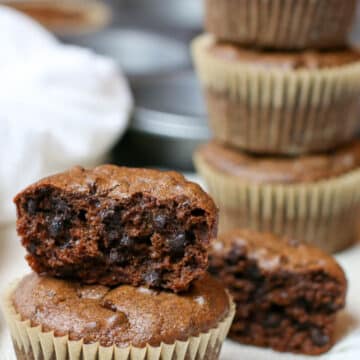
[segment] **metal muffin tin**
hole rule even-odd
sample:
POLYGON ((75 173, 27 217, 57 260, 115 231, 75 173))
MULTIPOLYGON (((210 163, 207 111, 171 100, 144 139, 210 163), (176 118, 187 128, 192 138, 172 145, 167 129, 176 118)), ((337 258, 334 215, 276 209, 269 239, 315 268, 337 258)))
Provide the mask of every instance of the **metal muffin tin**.
MULTIPOLYGON (((206 121, 205 110, 200 89, 192 67, 189 51, 189 43, 194 34, 194 30, 184 30, 189 24, 184 24, 184 29, 179 31, 175 29, 164 30, 164 22, 176 26, 175 17, 178 21, 182 13, 177 7, 193 6, 198 0, 185 1, 161 0, 136 0, 113 2, 115 11, 113 27, 92 35, 69 38, 65 41, 94 49, 98 53, 113 57, 129 78, 135 100, 135 108, 129 131, 112 152, 113 162, 131 166, 147 166, 169 168, 187 171, 193 170, 192 155, 195 148, 201 143, 206 141, 210 136, 206 121), (142 14, 144 19, 153 25, 150 32, 141 20, 129 16, 130 12, 142 14), (121 21, 122 17, 117 15, 123 6, 127 8, 125 13, 127 21, 121 21)), ((196 24, 201 27, 201 20, 196 24)))
POLYGON ((158 33, 144 30, 120 29, 111 28, 89 36, 80 36, 67 39, 67 41, 81 46, 90 48, 101 54, 108 56, 114 59, 129 77, 137 77, 174 72, 182 68, 190 67, 191 62, 186 42, 174 39, 158 33))
POLYGON ((181 29, 201 29, 203 20, 203 0, 112 0, 108 0, 112 5, 115 12, 115 23, 122 26, 136 23, 138 25, 142 25, 154 27, 164 27, 181 29))
POLYGON ((113 151, 113 160, 118 163, 131 166, 143 166, 162 167, 189 171, 193 170, 192 155, 196 147, 209 139, 210 135, 206 122, 205 109, 201 93, 194 72, 188 71, 147 80, 133 85, 133 90, 137 105, 134 114, 129 131, 113 151))

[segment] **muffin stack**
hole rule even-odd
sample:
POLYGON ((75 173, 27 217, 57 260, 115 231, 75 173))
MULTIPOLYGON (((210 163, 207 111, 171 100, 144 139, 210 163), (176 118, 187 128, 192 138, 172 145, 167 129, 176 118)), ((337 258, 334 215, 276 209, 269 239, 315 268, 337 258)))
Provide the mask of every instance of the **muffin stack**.
POLYGON ((265 231, 270 231, 309 242, 329 252, 339 251, 355 241, 360 204, 360 143, 354 139, 359 126, 360 68, 360 52, 345 43, 355 13, 356 1, 294 0, 285 1, 271 0, 206 0, 206 23, 209 34, 202 35, 193 41, 193 56, 207 101, 210 124, 215 140, 199 149, 195 155, 195 164, 207 183, 210 191, 220 208, 220 232, 243 226, 265 231))
POLYGON ((227 334, 235 312, 234 305, 221 283, 207 275, 208 251, 217 231, 217 210, 212 200, 197 185, 187 181, 179 173, 150 170, 122 168, 114 166, 101 166, 91 170, 78 167, 42 180, 30 186, 16 196, 18 233, 27 252, 27 260, 34 272, 24 278, 12 288, 6 296, 3 308, 9 326, 18 360, 153 360, 218 359, 222 343, 227 334))

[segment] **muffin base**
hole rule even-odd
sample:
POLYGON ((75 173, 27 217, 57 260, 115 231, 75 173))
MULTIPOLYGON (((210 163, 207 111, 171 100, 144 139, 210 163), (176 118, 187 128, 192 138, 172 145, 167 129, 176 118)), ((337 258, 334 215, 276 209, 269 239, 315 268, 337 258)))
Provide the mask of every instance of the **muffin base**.
POLYGON ((326 48, 340 47, 345 43, 348 31, 355 13, 356 0, 347 1, 337 0, 330 1, 324 0, 305 0, 301 1, 293 0, 275 0, 271 1, 255 0, 206 0, 206 30, 221 40, 235 42, 245 45, 281 49, 326 48))
POLYGON ((315 218, 283 219, 276 221, 261 218, 261 215, 249 214, 246 210, 232 209, 219 205, 220 209, 219 228, 219 235, 237 228, 249 228, 260 231, 267 232, 271 232, 279 236, 284 236, 302 241, 318 247, 329 253, 335 253, 348 248, 354 244, 358 239, 357 234, 357 223, 360 212, 360 206, 354 206, 334 216, 330 219, 322 218, 315 218))
MULTIPOLYGON (((50 358, 44 358, 41 354, 36 358, 32 350, 26 351, 20 348, 14 344, 14 348, 17 360, 59 360, 54 353, 50 358)), ((205 354, 200 357, 196 357, 196 359, 207 360, 218 360, 219 358, 222 344, 218 342, 211 348, 207 348, 205 354)), ((115 355, 114 360, 128 360, 132 359, 136 360, 141 359, 149 359, 154 360, 164 359, 166 358, 157 356, 153 357, 129 357, 126 355, 122 357, 116 357, 115 355)), ((177 360, 179 359, 175 354, 171 357, 166 359, 173 360, 177 360)), ((191 359, 190 353, 186 353, 184 359, 184 360, 191 359)), ((91 359, 98 360, 103 360, 104 358, 99 355, 95 356, 97 357, 91 359)), ((68 356, 61 358, 63 360, 73 360, 73 359, 68 356)), ((87 360, 82 355, 79 359, 87 360)), ((110 357, 105 359, 112 359, 114 358, 110 357)))
POLYGON ((104 347, 98 343, 88 344, 84 344, 82 340, 78 341, 73 341, 69 340, 68 336, 59 337, 55 336, 53 332, 48 332, 42 331, 41 326, 32 327, 30 321, 21 319, 20 315, 16 313, 11 301, 11 295, 16 285, 15 283, 8 291, 2 303, 2 309, 9 327, 16 354, 18 360, 86 360, 90 359, 99 360, 179 360, 195 359, 218 360, 223 342, 228 334, 235 312, 235 306, 229 295, 230 307, 229 313, 225 319, 221 321, 217 327, 210 330, 195 337, 191 337, 186 341, 177 341, 173 344, 168 344, 162 343, 158 346, 152 346, 148 345, 143 348, 130 347, 122 348, 116 346, 104 347))
POLYGON ((278 107, 251 107, 245 102, 231 97, 227 94, 207 89, 206 96, 210 125, 215 138, 220 142, 256 153, 279 154, 287 154, 292 155, 325 151, 343 144, 351 140, 358 129, 357 115, 360 109, 358 99, 350 98, 327 105, 319 106, 311 106, 300 108, 278 107))

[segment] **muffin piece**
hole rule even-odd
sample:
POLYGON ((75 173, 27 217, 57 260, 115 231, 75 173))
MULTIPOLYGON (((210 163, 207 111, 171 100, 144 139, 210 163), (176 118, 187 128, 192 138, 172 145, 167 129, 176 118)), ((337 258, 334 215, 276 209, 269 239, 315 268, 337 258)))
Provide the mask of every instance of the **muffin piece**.
POLYGON ((278 0, 206 0, 206 25, 207 31, 213 34, 219 39, 237 43, 248 46, 276 49, 334 48, 344 46, 356 11, 356 0, 278 0))
POLYGON ((281 236, 285 235, 317 246, 328 252, 339 251, 351 245, 356 239, 358 222, 360 211, 360 140, 331 152, 294 158, 257 156, 229 148, 215 142, 211 142, 200 147, 194 157, 196 168, 203 177, 211 194, 220 209, 220 218, 219 229, 220 233, 240 227, 251 228, 256 230, 273 232, 281 236))
POLYGON ((178 359, 188 359, 190 351, 199 357, 195 358, 214 360, 218 358, 222 343, 229 329, 235 310, 229 296, 220 283, 207 275, 201 280, 195 282, 188 293, 182 295, 166 292, 159 292, 141 287, 137 288, 126 285, 113 288, 97 285, 82 285, 78 283, 42 276, 32 273, 24 278, 11 293, 5 311, 11 330, 13 324, 26 335, 20 337, 18 332, 12 332, 15 347, 19 358, 30 359, 42 339, 41 351, 48 351, 48 358, 63 359, 59 354, 68 347, 73 353, 71 358, 69 353, 67 359, 77 360, 82 352, 87 354, 88 358, 94 358, 91 353, 99 354, 99 360, 112 359, 114 354, 121 354, 131 354, 130 359, 158 359, 161 352, 163 359, 171 360, 176 352, 178 359), (27 338, 32 336, 33 340, 30 345, 27 338), (45 340, 45 333, 49 333, 45 340), (56 353, 54 347, 58 345, 56 353))
POLYGON ((107 165, 90 170, 76 167, 66 172, 43 179, 27 188, 16 196, 18 234, 22 237, 22 244, 28 250, 27 260, 34 271, 52 276, 82 280, 85 283, 98 283, 105 285, 130 284, 136 286, 143 284, 153 288, 171 289, 176 292, 186 290, 191 282, 205 273, 208 259, 207 252, 209 245, 217 230, 217 210, 212 200, 198 185, 186 181, 183 176, 174 172, 163 172, 146 169, 134 169, 107 165))
POLYGON ((204 34, 193 41, 193 54, 199 77, 206 95, 210 126, 215 138, 222 143, 252 152, 264 154, 298 154, 329 150, 354 138, 359 126, 358 120, 360 88, 360 52, 352 48, 325 52, 314 51, 292 52, 266 52, 261 50, 241 48, 235 45, 216 42, 214 38, 204 34))
POLYGON ((2 0, 1 4, 12 8, 25 14, 33 19, 52 32, 60 36, 72 36, 95 32, 105 28, 110 22, 111 18, 111 14, 110 10, 107 6, 96 1, 89 1, 83 2, 68 0, 59 1, 45 0, 37 1, 19 0, 15 1, 11 0, 2 0))
POLYGON ((213 244, 210 259, 210 272, 216 275, 230 290, 237 305, 237 310, 234 323, 230 331, 230 337, 242 343, 273 348, 279 351, 300 353, 315 355, 328 351, 335 342, 334 331, 337 312, 344 307, 347 287, 347 282, 343 271, 333 258, 315 248, 277 237, 268 233, 259 233, 248 230, 235 230, 222 236, 213 244))

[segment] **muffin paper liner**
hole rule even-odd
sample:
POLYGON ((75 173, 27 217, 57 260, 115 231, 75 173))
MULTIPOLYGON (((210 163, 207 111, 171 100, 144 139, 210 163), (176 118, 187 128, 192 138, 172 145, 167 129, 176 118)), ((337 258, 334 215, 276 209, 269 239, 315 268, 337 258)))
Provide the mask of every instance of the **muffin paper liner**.
POLYGON ((219 231, 223 232, 240 227, 249 227, 257 230, 273 232, 281 236, 285 235, 294 239, 310 243, 330 253, 341 250, 352 244, 356 240, 360 209, 360 170, 358 169, 340 176, 313 183, 283 184, 259 184, 243 181, 237 177, 222 173, 212 168, 202 159, 200 155, 196 154, 194 159, 196 168, 206 182, 209 192, 213 197, 220 209, 219 231))
POLYGON ((355 14, 356 0, 276 0, 206 0, 206 29, 220 39, 257 47, 265 47, 281 49, 326 48, 332 48, 344 45, 355 14))
POLYGON ((203 35, 193 40, 192 51, 199 78, 207 95, 207 102, 211 128, 214 135, 219 141, 255 152, 296 154, 305 152, 326 150, 345 142, 354 137, 359 127, 358 115, 360 108, 360 61, 332 68, 291 70, 278 68, 266 68, 233 60, 228 60, 212 54, 208 47, 216 41, 209 35, 203 35))
POLYGON ((218 327, 211 329, 208 333, 203 333, 198 336, 189 338, 187 341, 177 341, 173 344, 167 344, 163 343, 159 346, 155 347, 148 345, 144 348, 130 347, 122 348, 114 345, 109 347, 103 347, 98 343, 88 344, 84 344, 82 340, 78 341, 69 340, 68 336, 56 337, 53 331, 49 332, 43 332, 40 326, 32 327, 29 320, 23 321, 12 304, 11 296, 17 284, 13 284, 7 292, 2 302, 3 312, 8 325, 13 342, 16 351, 22 354, 26 359, 43 360, 159 360, 178 360, 207 359, 212 360, 218 359, 222 344, 228 333, 235 314, 235 305, 229 295, 230 307, 229 314, 224 320, 219 323, 218 327))

